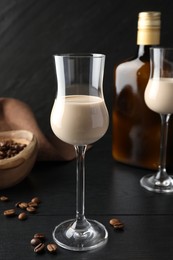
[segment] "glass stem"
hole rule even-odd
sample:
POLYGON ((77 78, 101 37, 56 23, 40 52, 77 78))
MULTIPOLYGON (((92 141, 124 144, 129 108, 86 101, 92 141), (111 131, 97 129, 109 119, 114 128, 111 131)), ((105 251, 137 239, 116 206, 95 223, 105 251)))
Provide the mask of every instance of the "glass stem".
POLYGON ((160 161, 159 170, 157 174, 156 175, 156 179, 161 181, 162 182, 168 179, 169 178, 167 173, 166 170, 166 154, 167 148, 168 130, 168 125, 171 114, 162 114, 160 115, 161 119, 161 134, 160 151, 160 161))
POLYGON ((85 218, 85 156, 87 145, 83 145, 85 146, 73 146, 75 147, 76 157, 76 229, 83 230, 87 228, 88 228, 88 223, 86 219, 85 218))

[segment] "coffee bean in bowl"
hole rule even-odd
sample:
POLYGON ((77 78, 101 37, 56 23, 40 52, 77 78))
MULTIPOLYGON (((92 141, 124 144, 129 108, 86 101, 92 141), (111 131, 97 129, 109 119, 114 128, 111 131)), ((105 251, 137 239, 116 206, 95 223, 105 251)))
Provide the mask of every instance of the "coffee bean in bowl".
POLYGON ((10 131, 0 132, 0 189, 8 188, 15 185, 23 180, 30 172, 35 162, 37 155, 37 142, 36 138, 32 132, 24 130, 16 130, 10 131))

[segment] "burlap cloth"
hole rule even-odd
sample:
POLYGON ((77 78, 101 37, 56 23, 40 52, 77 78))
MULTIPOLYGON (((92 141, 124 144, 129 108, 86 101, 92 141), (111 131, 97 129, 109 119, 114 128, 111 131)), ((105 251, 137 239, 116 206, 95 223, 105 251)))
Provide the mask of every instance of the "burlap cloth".
POLYGON ((16 99, 8 98, 0 98, 0 131, 17 130, 28 130, 32 132, 36 136, 38 143, 38 153, 37 160, 42 161, 58 161, 71 160, 75 158, 75 153, 74 148, 70 145, 64 143, 52 134, 50 137, 46 137, 41 130, 31 109, 28 105, 21 101, 16 99))

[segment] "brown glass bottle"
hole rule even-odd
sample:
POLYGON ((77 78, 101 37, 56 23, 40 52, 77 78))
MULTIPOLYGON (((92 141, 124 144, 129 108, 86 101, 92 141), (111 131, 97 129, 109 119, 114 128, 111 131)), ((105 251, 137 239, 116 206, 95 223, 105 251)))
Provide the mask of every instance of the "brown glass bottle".
MULTIPOLYGON (((113 143, 112 150, 113 158, 118 161, 124 163, 144 168, 153 169, 157 169, 159 161, 160 141, 160 127, 161 125, 160 116, 149 109, 146 105, 144 99, 144 93, 149 77, 150 69, 149 50, 151 46, 160 44, 160 12, 144 12, 139 14, 137 42, 138 46, 137 55, 132 59, 118 65, 115 69, 115 92, 113 106, 113 143)), ((168 166, 172 164, 171 154, 173 154, 173 135, 170 134, 173 129, 173 123, 170 121, 170 126, 168 139, 167 162, 168 166)))

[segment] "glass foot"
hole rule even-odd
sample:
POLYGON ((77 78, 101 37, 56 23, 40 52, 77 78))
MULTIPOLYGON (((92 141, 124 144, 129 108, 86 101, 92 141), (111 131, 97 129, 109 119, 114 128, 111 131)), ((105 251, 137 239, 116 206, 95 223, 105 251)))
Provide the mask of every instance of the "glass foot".
POLYGON ((74 251, 85 251, 95 249, 99 247, 104 245, 107 241, 108 235, 107 231, 104 226, 100 223, 94 220, 88 220, 89 225, 87 229, 83 230, 75 229, 76 223, 75 225, 76 221, 74 220, 68 220, 64 222, 63 222, 57 226, 55 228, 53 232, 53 238, 56 243, 63 248, 74 251))
POLYGON ((163 181, 159 181, 155 176, 155 175, 150 174, 143 177, 140 181, 141 186, 150 191, 153 191, 159 193, 169 193, 173 192, 173 176, 168 176, 168 178, 167 179, 163 181))

